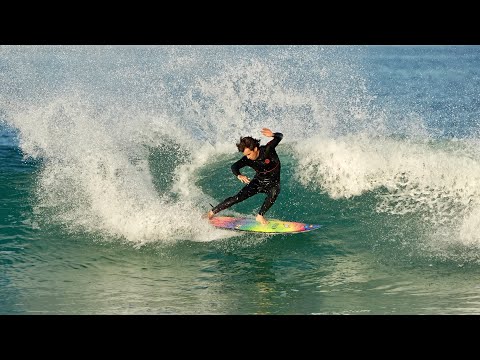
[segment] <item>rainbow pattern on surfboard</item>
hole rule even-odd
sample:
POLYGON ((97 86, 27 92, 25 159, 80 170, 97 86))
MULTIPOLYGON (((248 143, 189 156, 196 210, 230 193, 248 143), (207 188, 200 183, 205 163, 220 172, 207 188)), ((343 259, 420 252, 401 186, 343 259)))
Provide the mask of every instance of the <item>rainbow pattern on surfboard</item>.
POLYGON ((311 231, 319 228, 323 225, 313 224, 309 224, 297 222, 292 222, 275 219, 267 219, 269 224, 263 225, 253 218, 239 217, 241 218, 221 216, 211 218, 209 221, 213 226, 220 228, 232 230, 269 233, 295 233, 311 231))

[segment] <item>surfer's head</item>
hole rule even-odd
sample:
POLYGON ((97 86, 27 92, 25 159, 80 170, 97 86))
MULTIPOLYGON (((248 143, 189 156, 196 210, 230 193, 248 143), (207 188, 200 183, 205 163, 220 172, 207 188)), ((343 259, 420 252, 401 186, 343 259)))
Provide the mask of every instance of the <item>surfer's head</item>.
POLYGON ((258 158, 259 154, 259 150, 258 148, 260 144, 260 141, 249 136, 245 137, 240 137, 240 142, 236 144, 237 148, 238 148, 239 152, 243 152, 243 153, 247 158, 251 160, 255 160, 258 158))

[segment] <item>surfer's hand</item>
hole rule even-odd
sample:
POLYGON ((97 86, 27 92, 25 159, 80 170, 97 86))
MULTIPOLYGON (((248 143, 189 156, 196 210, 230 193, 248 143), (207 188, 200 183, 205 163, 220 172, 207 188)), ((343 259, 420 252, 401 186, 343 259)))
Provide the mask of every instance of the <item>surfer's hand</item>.
POLYGON ((263 128, 261 131, 262 135, 266 136, 267 137, 272 137, 274 136, 272 131, 271 130, 267 128, 263 128))
POLYGON ((238 175, 237 178, 242 182, 247 184, 251 181, 250 180, 247 176, 243 175, 238 175))

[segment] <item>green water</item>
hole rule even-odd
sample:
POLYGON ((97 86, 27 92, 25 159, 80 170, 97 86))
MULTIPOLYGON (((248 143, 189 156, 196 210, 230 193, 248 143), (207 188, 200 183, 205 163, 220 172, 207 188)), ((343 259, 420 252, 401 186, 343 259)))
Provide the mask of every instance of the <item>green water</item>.
MULTIPOLYGON (((263 236, 244 234, 208 242, 180 241, 170 244, 158 242, 136 247, 121 239, 86 233, 70 233, 60 225, 44 223, 32 213, 33 192, 38 171, 34 165, 23 162, 17 151, 17 171, 2 174, 1 196, 2 200, 0 268, 0 313, 7 314, 329 314, 479 314, 480 285, 477 264, 422 255, 415 242, 419 230, 401 229, 402 220, 375 213, 370 205, 374 200, 372 195, 346 200, 332 200, 326 195, 303 188, 296 182, 289 168, 293 159, 285 155, 282 193, 271 211, 271 216, 322 223, 324 228, 304 234, 263 236)), ((228 165, 235 156, 228 156, 213 163, 199 174, 198 186, 220 201, 240 187, 228 170, 228 165)), ((238 205, 234 211, 250 213, 263 202, 260 195, 238 205)))

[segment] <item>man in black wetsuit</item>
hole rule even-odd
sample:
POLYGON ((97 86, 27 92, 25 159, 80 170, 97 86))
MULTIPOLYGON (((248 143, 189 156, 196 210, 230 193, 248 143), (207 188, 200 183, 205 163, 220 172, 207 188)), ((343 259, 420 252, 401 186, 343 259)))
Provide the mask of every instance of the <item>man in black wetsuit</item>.
POLYGON ((234 175, 241 181, 247 185, 243 188, 234 196, 227 198, 208 212, 208 218, 211 219, 217 213, 258 193, 266 193, 267 196, 258 213, 256 220, 263 224, 269 223, 264 217, 265 212, 273 205, 280 191, 280 175, 281 165, 277 154, 275 148, 283 137, 283 133, 273 133, 270 129, 264 128, 260 132, 267 137, 272 137, 274 138, 265 145, 260 146, 260 141, 251 137, 241 137, 240 142, 236 144, 239 151, 246 155, 233 164, 231 168, 234 175), (251 182, 247 176, 241 174, 239 170, 245 166, 249 166, 257 172, 251 182))

